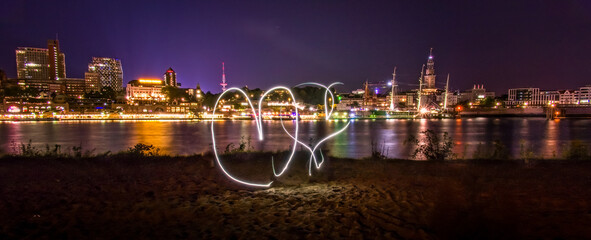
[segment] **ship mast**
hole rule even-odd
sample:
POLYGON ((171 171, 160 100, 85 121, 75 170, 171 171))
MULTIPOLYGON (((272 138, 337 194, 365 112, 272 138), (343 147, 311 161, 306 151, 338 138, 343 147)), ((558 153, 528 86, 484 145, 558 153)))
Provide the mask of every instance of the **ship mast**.
POLYGON ((395 81, 396 75, 396 67, 394 67, 393 76, 393 78, 391 82, 391 93, 390 110, 393 111, 394 111, 394 101, 395 91, 396 79, 395 81))
POLYGON ((418 99, 417 110, 420 114, 421 106, 421 97, 423 82, 424 70, 425 66, 423 63, 421 73, 419 80, 419 84, 418 99))
POLYGON ((446 86, 445 91, 444 107, 444 111, 447 111, 447 107, 448 95, 448 90, 449 84, 450 74, 448 73, 446 86))

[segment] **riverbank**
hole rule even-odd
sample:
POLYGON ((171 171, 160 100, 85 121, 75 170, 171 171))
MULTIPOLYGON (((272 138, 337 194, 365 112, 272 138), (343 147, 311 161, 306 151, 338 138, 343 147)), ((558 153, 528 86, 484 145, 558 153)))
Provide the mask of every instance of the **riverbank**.
MULTIPOLYGON (((591 238, 591 230, 587 225, 591 218, 591 178, 587 175, 591 170, 591 161, 466 161, 432 162, 390 160, 376 161, 329 158, 325 166, 311 177, 306 176, 305 162, 297 160, 285 178, 276 180, 272 188, 250 188, 238 185, 227 178, 212 163, 212 155, 183 157, 153 157, 125 154, 77 159, 6 157, 0 158, 0 239, 25 238, 161 238, 274 238, 287 239, 310 238, 375 238, 442 239, 468 238, 477 239, 528 238, 591 238)), ((230 158, 226 162, 235 174, 252 179, 270 179, 269 155, 253 153, 230 158)))

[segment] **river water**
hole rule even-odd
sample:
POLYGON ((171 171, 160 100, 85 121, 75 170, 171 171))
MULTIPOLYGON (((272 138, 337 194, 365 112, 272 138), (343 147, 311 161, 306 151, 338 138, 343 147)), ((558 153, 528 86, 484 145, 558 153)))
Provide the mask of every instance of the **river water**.
MULTIPOLYGON (((534 153, 546 157, 560 156, 566 145, 575 140, 580 140, 586 144, 591 143, 591 119, 577 119, 547 120, 543 118, 469 118, 471 119, 369 120, 353 120, 346 130, 323 144, 322 148, 330 151, 331 155, 342 157, 359 158, 370 156, 373 146, 388 156, 394 158, 407 158, 411 155, 413 146, 404 142, 412 135, 421 137, 420 132, 430 129, 440 134, 447 132, 454 142, 454 151, 458 157, 471 158, 476 149, 491 146, 496 139, 502 142, 509 150, 512 156, 519 157, 525 147, 532 149, 534 153)), ((0 149, 4 152, 13 152, 20 143, 27 143, 30 139, 34 146, 40 147, 58 144, 64 149, 74 146, 82 146, 85 150, 95 149, 95 152, 116 151, 124 150, 138 143, 150 144, 159 147, 163 153, 184 155, 204 152, 212 149, 211 121, 114 121, 101 121, 18 122, 0 122, 0 149)), ((241 140, 248 144, 250 138, 250 146, 257 150, 274 150, 289 149, 294 142, 284 131, 279 121, 263 121, 264 141, 258 141, 255 121, 217 121, 213 123, 218 148, 222 153, 231 142, 237 146, 241 140)), ((348 124, 344 119, 339 121, 299 121, 299 137, 305 144, 314 143, 348 124)), ((286 129, 293 133, 295 125, 293 121, 284 122, 286 129)))

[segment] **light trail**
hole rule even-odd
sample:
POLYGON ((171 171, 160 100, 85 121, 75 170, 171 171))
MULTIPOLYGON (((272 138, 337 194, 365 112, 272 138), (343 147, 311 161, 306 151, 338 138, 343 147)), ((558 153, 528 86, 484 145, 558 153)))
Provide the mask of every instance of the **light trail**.
MULTIPOLYGON (((217 152, 215 137, 214 126, 215 121, 213 116, 212 118, 211 128, 212 138, 212 143, 214 155, 219 166, 226 176, 235 181, 242 184, 250 186, 259 187, 270 187, 273 181, 266 183, 254 183, 238 179, 230 174, 223 166, 217 152)), ((233 87, 228 89, 220 94, 214 106, 212 115, 215 116, 215 112, 218 104, 222 97, 227 93, 233 90, 239 91, 241 93, 246 97, 255 117, 255 120, 258 116, 257 113, 250 99, 246 93, 242 90, 238 88, 233 87)), ((261 128, 259 120, 256 123, 257 129, 261 128)), ((259 134, 262 134, 262 130, 259 130, 259 134)), ((262 136, 259 137, 262 139, 262 136)))
MULTIPOLYGON (((285 164, 278 173, 275 167, 273 155, 271 158, 272 168, 274 176, 278 177, 284 174, 289 167, 295 154, 297 145, 300 144, 310 151, 311 156, 308 161, 309 165, 309 174, 311 177, 312 171, 312 160, 317 170, 321 167, 324 162, 324 157, 320 149, 321 162, 320 163, 314 154, 322 143, 331 138, 341 133, 351 124, 350 120, 345 127, 329 135, 318 142, 313 148, 298 140, 299 130, 299 124, 297 118, 299 116, 297 102, 293 93, 288 87, 278 86, 270 89, 261 96, 258 105, 258 113, 254 106, 247 93, 240 89, 235 87, 230 88, 221 93, 216 101, 213 109, 211 121, 212 143, 214 155, 218 164, 225 175, 234 181, 245 185, 257 187, 270 187, 273 181, 266 183, 256 183, 243 180, 233 176, 224 167, 217 151, 214 128, 215 112, 220 101, 225 94, 231 91, 238 91, 246 98, 254 116, 258 135, 259 142, 264 140, 264 135, 262 125, 262 106, 264 98, 270 93, 276 90, 285 90, 290 94, 296 117, 294 134, 291 134, 285 127, 282 118, 280 118, 281 124, 285 132, 290 138, 294 140, 290 155, 285 164)), ((330 112, 328 109, 328 95, 330 94, 332 103, 336 102, 333 94, 330 90, 330 87, 343 83, 337 82, 333 83, 327 86, 318 83, 310 82, 306 82, 295 86, 308 85, 312 85, 319 86, 326 89, 324 96, 325 109, 325 119, 329 121, 334 109, 334 104, 331 104, 330 112)))
POLYGON ((289 92, 292 98, 293 105, 295 109, 296 118, 295 125, 295 135, 293 147, 290 156, 287 161, 281 172, 277 174, 274 166, 273 159, 272 160, 273 172, 276 177, 280 176, 286 171, 294 156, 297 145, 298 140, 297 139, 298 134, 299 126, 297 118, 298 114, 298 110, 295 96, 293 94, 290 89, 285 87, 280 86, 278 87, 274 87, 270 89, 262 95, 259 101, 259 115, 258 119, 259 123, 258 125, 259 135, 259 140, 261 141, 263 140, 262 119, 261 113, 262 103, 266 95, 275 90, 280 89, 284 89, 289 92))

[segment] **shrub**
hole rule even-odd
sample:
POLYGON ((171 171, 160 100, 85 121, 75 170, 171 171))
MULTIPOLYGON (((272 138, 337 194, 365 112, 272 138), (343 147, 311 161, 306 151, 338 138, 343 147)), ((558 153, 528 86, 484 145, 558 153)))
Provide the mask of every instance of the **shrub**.
POLYGON ((414 144, 416 148, 412 155, 413 158, 418 158, 423 157, 427 160, 432 161, 442 161, 446 159, 449 159, 454 157, 452 150, 454 144, 452 140, 449 136, 447 132, 444 132, 442 139, 432 130, 427 130, 420 133, 425 136, 420 140, 414 136, 410 136, 406 143, 414 144))
POLYGON ((530 160, 537 157, 534 152, 533 147, 531 144, 527 144, 525 140, 521 140, 520 143, 520 155, 521 159, 525 160, 526 163, 530 160))
POLYGON ((129 148, 125 153, 132 155, 143 156, 155 156, 159 155, 159 153, 160 149, 152 145, 142 144, 144 143, 139 143, 129 148))
POLYGON ((225 148, 224 154, 228 154, 242 152, 250 152, 255 147, 251 146, 251 139, 250 135, 246 141, 244 136, 242 136, 240 141, 237 148, 236 146, 235 148, 235 144, 233 143, 228 144, 225 148))
POLYGON ((473 159, 486 159, 501 160, 508 159, 510 158, 510 154, 507 148, 503 142, 499 140, 494 140, 492 144, 493 145, 484 145, 480 142, 473 155, 473 159))
POLYGON ((376 144, 374 140, 372 138, 371 145, 372 150, 371 154, 371 158, 374 159, 385 159, 387 158, 388 150, 390 149, 385 149, 385 142, 381 144, 376 144))
POLYGON ((563 153, 563 157, 568 160, 582 160, 589 159, 589 153, 588 146, 583 143, 582 141, 578 140, 574 140, 570 142, 570 143, 567 147, 563 153))
POLYGON ((499 140, 495 140, 494 142, 493 140, 493 152, 491 156, 491 159, 498 159, 496 160, 509 159, 510 157, 510 153, 506 146, 503 142, 499 140))

